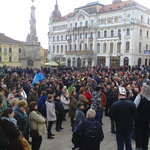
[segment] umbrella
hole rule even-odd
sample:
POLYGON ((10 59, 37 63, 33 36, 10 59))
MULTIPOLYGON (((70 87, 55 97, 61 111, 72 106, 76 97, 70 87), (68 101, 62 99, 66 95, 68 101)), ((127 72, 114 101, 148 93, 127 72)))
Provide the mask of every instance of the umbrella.
POLYGON ((45 65, 54 66, 58 66, 58 64, 56 62, 52 61, 44 64, 45 65))
POLYGON ((60 64, 60 66, 66 66, 66 61, 61 61, 60 64))

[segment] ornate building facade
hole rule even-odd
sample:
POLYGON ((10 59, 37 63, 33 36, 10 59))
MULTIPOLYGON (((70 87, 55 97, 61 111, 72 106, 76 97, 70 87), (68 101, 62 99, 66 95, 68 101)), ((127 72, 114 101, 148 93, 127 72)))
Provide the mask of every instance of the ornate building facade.
POLYGON ((49 42, 49 53, 48 57, 51 61, 55 57, 66 59, 66 66, 99 66, 132 65, 150 65, 150 59, 149 55, 144 55, 144 50, 149 50, 150 44, 150 9, 146 8, 138 3, 131 0, 125 1, 118 0, 114 0, 111 5, 104 5, 98 2, 88 3, 87 5, 77 8, 72 12, 62 17, 60 12, 58 9, 57 0, 56 2, 55 9, 52 13, 49 20, 49 30, 48 34, 49 42))
POLYGON ((10 66, 21 66, 21 56, 25 49, 25 42, 15 40, 7 36, 5 36, 5 34, 0 33, 0 66, 2 67, 3 65, 10 66))

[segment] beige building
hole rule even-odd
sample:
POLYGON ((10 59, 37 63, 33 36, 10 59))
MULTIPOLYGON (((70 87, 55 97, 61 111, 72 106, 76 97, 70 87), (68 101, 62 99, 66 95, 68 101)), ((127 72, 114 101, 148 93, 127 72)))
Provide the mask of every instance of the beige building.
POLYGON ((21 56, 24 49, 25 51, 25 42, 20 41, 12 39, 12 38, 5 36, 5 34, 0 33, 0 66, 6 65, 7 66, 21 66, 21 56))

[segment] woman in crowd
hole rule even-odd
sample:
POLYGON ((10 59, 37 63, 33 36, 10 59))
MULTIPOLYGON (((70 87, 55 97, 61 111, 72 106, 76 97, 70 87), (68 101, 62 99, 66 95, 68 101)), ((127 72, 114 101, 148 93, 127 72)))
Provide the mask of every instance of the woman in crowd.
POLYGON ((63 120, 67 121, 66 120, 66 119, 65 116, 66 118, 66 114, 69 110, 69 107, 70 101, 66 96, 66 92, 64 91, 63 90, 60 98, 60 100, 64 108, 63 120))
POLYGON ((70 101, 69 110, 69 117, 71 117, 71 125, 73 128, 75 114, 77 108, 76 104, 77 106, 77 100, 75 99, 76 95, 76 92, 72 90, 69 97, 70 101))
POLYGON ((88 108, 89 110, 92 103, 91 99, 92 97, 92 93, 90 91, 90 87, 88 86, 85 88, 86 90, 85 94, 84 94, 86 98, 89 102, 88 103, 89 107, 88 108))
POLYGON ((138 114, 138 115, 135 119, 135 132, 136 146, 136 150, 148 150, 148 146, 149 132, 150 115, 150 87, 148 85, 144 85, 141 90, 141 91, 136 98, 134 102, 137 108, 138 114))
POLYGON ((54 102, 54 98, 52 94, 48 94, 48 98, 46 102, 47 117, 48 125, 48 129, 47 138, 50 139, 54 139, 54 137, 52 137, 56 135, 52 134, 51 130, 53 123, 56 119, 55 106, 54 102))
POLYGON ((38 133, 39 134, 35 137, 32 137, 32 150, 39 150, 42 142, 42 134, 46 133, 47 132, 45 123, 46 121, 46 119, 42 116, 40 112, 38 112, 37 107, 37 103, 33 101, 33 102, 30 103, 29 108, 29 119, 30 133, 33 129, 35 132, 35 129, 38 133))
POLYGON ((22 150, 22 148, 20 144, 20 142, 18 138, 18 137, 20 134, 20 133, 16 126, 17 124, 17 123, 16 119, 12 118, 14 117, 14 110, 11 108, 6 108, 3 113, 3 116, 1 120, 0 118, 0 125, 2 128, 3 132, 7 135, 9 142, 9 144, 6 149, 9 150, 22 150))
POLYGON ((19 101, 19 99, 17 98, 13 98, 10 103, 11 105, 11 107, 14 111, 18 105, 19 101))

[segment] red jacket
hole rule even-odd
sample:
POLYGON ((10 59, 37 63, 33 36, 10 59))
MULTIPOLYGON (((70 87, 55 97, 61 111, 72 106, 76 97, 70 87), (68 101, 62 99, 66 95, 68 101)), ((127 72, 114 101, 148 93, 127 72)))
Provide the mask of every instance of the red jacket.
MULTIPOLYGON (((90 92, 90 96, 89 93, 86 91, 84 95, 85 95, 85 96, 88 101, 92 99, 90 98, 92 98, 92 94, 90 92)), ((92 104, 92 102, 91 101, 87 104, 92 104)))
POLYGON ((101 106, 102 106, 101 110, 103 110, 106 103, 106 97, 104 93, 102 91, 101 98, 101 106))

